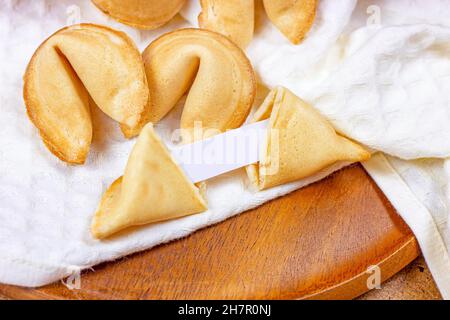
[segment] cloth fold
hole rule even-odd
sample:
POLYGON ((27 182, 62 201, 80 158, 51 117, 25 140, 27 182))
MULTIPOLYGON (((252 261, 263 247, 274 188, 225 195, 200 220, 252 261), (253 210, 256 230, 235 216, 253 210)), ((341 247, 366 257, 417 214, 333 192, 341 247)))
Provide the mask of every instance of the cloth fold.
MULTIPOLYGON (((267 87, 285 86, 313 105, 334 124, 339 131, 379 152, 365 167, 415 233, 431 271, 444 298, 450 298, 450 291, 447 219, 450 201, 449 184, 450 129, 448 125, 450 92, 450 22, 446 21, 450 11, 447 1, 379 1, 375 6, 368 1, 342 0, 321 0, 313 27, 303 43, 297 46, 291 45, 266 18, 261 3, 257 1, 255 37, 246 51, 261 81, 267 87)), ((313 182, 340 168, 335 166, 311 178, 257 193, 249 190, 244 172, 240 170, 211 180, 208 185, 209 210, 202 214, 148 226, 118 240, 98 242, 89 235, 89 223, 103 191, 117 177, 121 175, 134 140, 128 141, 123 138, 117 125, 97 110, 93 110, 94 124, 94 142, 85 166, 68 166, 55 159, 45 148, 27 117, 22 99, 22 75, 33 52, 46 37, 65 25, 81 22, 91 22, 105 24, 124 31, 133 38, 142 51, 158 35, 177 28, 197 25, 198 1, 190 0, 179 16, 162 28, 152 31, 141 31, 125 26, 106 17, 88 1, 49 0, 43 1, 7 0, 0 3, 0 41, 4 50, 0 51, 0 106, 2 113, 0 120, 0 201, 0 282, 28 286, 40 286, 71 274, 74 268, 84 268, 184 236, 200 228, 218 222, 313 182)), ((176 113, 172 112, 155 129, 167 140, 168 132, 176 126, 176 113)))

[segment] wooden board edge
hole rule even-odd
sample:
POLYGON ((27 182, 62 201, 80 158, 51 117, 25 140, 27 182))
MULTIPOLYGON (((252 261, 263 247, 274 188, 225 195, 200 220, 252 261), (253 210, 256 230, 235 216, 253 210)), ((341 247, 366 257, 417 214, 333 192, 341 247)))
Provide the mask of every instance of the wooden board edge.
MULTIPOLYGON (((367 280, 373 274, 367 271, 359 274, 354 277, 323 291, 314 293, 310 295, 297 298, 301 300, 347 300, 356 298, 370 290, 367 285, 367 280)), ((406 242, 398 249, 390 255, 375 265, 380 268, 380 274, 382 283, 389 279, 409 264, 420 255, 421 251, 416 238, 412 235, 410 240, 406 242)))
MULTIPOLYGON (((320 300, 353 299, 369 291, 367 284, 367 280, 371 273, 367 272, 363 272, 335 286, 324 291, 318 292, 307 296, 299 297, 296 299, 320 300)), ((409 264, 420 255, 420 248, 414 236, 411 236, 411 239, 406 242, 396 251, 375 265, 380 266, 381 276, 381 281, 384 282, 390 278, 409 264)), ((10 299, 35 300, 47 299, 52 300, 58 300, 61 298, 44 293, 33 288, 28 288, 9 285, 0 285, 0 295, 10 299)))

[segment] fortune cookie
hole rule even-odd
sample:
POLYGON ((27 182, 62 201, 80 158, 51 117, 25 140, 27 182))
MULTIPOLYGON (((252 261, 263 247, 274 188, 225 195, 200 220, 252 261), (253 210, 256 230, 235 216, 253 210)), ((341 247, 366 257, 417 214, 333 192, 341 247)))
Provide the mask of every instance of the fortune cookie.
POLYGON ((299 44, 310 29, 314 21, 317 7, 317 0, 263 0, 265 10, 269 19, 293 44, 299 44))
MULTIPOLYGON (((227 36, 238 45, 242 48, 246 47, 253 37, 255 16, 255 5, 254 0, 232 0, 228 1, 216 0, 200 0, 202 10, 198 18, 199 26, 206 29, 218 32, 227 36)), ((294 44, 299 44, 310 29, 314 21, 317 7, 317 0, 263 0, 264 8, 269 19, 281 33, 282 33, 294 44)))
POLYGON ((245 48, 250 42, 253 36, 254 28, 254 0, 231 0, 227 1, 219 0, 200 0, 202 10, 198 18, 199 25, 200 27, 220 33, 228 37, 241 48, 245 48))
POLYGON ((103 196, 94 217, 91 230, 94 237, 100 239, 107 237, 125 228, 157 222, 176 218, 201 212, 207 209, 206 203, 197 187, 188 179, 154 131, 153 126, 150 122, 143 128, 129 157, 123 177, 119 178, 111 185, 103 196))
POLYGON ((252 66, 242 50, 224 36, 207 30, 195 29, 181 29, 166 34, 152 42, 143 52, 144 65, 150 92, 149 102, 139 125, 133 128, 128 126, 122 126, 123 133, 129 137, 137 135, 143 126, 148 122, 156 123, 168 113, 186 92, 187 96, 180 121, 181 135, 184 143, 193 141, 192 129, 199 123, 207 134, 209 129, 214 129, 217 133, 238 127, 244 122, 252 106, 256 91, 255 75, 252 66))
POLYGON ((50 151, 63 161, 74 164, 84 163, 88 153, 92 138, 92 127, 89 102, 90 97, 99 108, 114 120, 124 125, 133 126, 138 124, 147 102, 149 94, 145 73, 140 53, 131 40, 124 33, 102 26, 90 24, 81 24, 64 28, 58 31, 41 44, 32 57, 24 76, 24 99, 29 117, 37 128, 44 142, 50 151))
POLYGON ((154 29, 163 25, 173 18, 180 10, 184 4, 186 0, 92 0, 93 3, 102 11, 114 19, 130 26, 142 29, 154 29))
POLYGON ((280 87, 271 91, 254 115, 254 120, 258 121, 270 118, 266 144, 261 155, 260 162, 246 167, 250 181, 261 190, 298 180, 312 175, 334 164, 339 161, 350 162, 364 161, 370 158, 370 153, 361 146, 336 132, 329 122, 312 107, 286 89, 280 87))

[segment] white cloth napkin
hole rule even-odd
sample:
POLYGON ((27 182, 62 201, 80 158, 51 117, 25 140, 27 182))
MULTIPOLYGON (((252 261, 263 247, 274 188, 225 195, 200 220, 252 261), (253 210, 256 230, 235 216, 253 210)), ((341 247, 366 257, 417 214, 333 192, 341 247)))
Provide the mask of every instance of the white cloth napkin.
MULTIPOLYGON (((247 52, 262 82, 269 87, 280 85, 286 86, 318 108, 342 132, 376 150, 382 151, 366 164, 366 168, 416 234, 434 277, 444 298, 450 297, 450 261, 447 251, 448 238, 446 233, 449 171, 445 158, 450 155, 450 136, 448 102, 450 98, 450 30, 446 22, 450 9, 446 1, 432 3, 425 1, 379 1, 375 7, 368 2, 322 0, 312 29, 301 46, 293 46, 268 22, 258 1, 256 35, 247 52)), ((240 170, 217 178, 208 183, 209 210, 205 213, 145 227, 120 239, 100 242, 90 238, 89 227, 92 215, 105 188, 122 173, 130 150, 134 142, 123 139, 117 125, 98 111, 94 111, 95 135, 88 161, 84 166, 66 166, 46 150, 26 115, 22 97, 22 75, 29 59, 36 48, 46 37, 65 25, 81 22, 102 23, 127 32, 143 50, 157 35, 191 24, 178 17, 162 29, 143 32, 117 23, 103 15, 88 1, 42 1, 10 0, 0 3, 0 73, 1 85, 0 150, 0 282, 28 286, 39 286, 67 276, 76 268, 84 268, 184 236, 200 228, 220 221, 317 180, 340 167, 331 168, 314 177, 258 193, 251 191, 244 173, 240 170)), ((177 112, 174 112, 156 128, 165 139, 176 124, 177 112)), ((195 26, 198 9, 197 1, 191 0, 181 14, 195 26)))

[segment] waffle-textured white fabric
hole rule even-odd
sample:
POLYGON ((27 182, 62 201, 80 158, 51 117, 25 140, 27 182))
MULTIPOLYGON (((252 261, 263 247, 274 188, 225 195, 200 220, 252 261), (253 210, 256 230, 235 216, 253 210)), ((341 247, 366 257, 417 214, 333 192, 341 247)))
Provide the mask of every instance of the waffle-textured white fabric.
MULTIPOLYGON (((287 87, 319 109, 341 132, 380 152, 365 164, 366 168, 416 234, 433 275, 443 296, 450 298, 450 264, 447 248, 447 208, 450 201, 450 169, 445 158, 450 156, 450 106, 450 29, 446 20, 450 13, 447 1, 378 1, 375 7, 369 2, 322 0, 312 29, 301 46, 293 46, 267 21, 259 4, 255 37, 247 51, 262 83, 269 87, 280 85, 287 87)), ((317 180, 340 167, 334 167, 314 177, 258 193, 250 190, 245 174, 240 170, 211 180, 208 185, 209 210, 205 213, 145 227, 122 238, 102 242, 92 239, 89 232, 91 218, 105 188, 122 173, 130 150, 134 142, 125 140, 115 124, 98 111, 94 112, 95 131, 94 140, 87 163, 83 166, 66 166, 47 151, 26 115, 22 97, 22 75, 33 52, 44 39, 63 26, 80 22, 91 22, 104 24, 126 31, 142 50, 158 35, 177 28, 195 25, 199 8, 196 0, 189 1, 182 14, 163 28, 153 31, 139 31, 116 22, 105 16, 88 1, 49 0, 45 1, 7 0, 0 4, 0 77, 0 132, 0 282, 28 286, 39 286, 67 276, 77 268, 84 268, 184 236, 200 228, 218 222, 317 180)), ((156 127, 164 139, 177 124, 177 112, 173 112, 156 127)))

